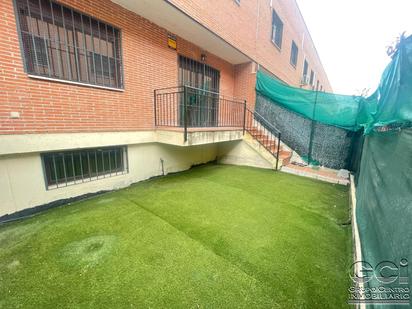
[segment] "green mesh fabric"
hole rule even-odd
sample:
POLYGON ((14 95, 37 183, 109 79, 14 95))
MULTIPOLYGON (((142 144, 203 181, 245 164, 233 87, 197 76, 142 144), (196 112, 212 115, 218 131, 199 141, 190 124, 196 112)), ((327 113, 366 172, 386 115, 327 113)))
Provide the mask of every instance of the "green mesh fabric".
POLYGON ((392 60, 383 73, 378 89, 368 98, 312 91, 289 86, 261 71, 257 73, 256 93, 257 91, 256 111, 277 127, 282 133, 282 140, 289 146, 310 163, 337 169, 344 168, 353 170, 353 164, 360 165, 354 161, 359 160, 357 145, 361 145, 360 140, 360 131, 367 135, 375 131, 398 129, 404 127, 411 127, 412 120, 412 35, 406 39, 402 39, 392 60))
POLYGON ((316 121, 323 124, 337 127, 351 131, 357 131, 363 127, 366 135, 376 128, 389 125, 402 126, 410 126, 412 121, 412 98, 410 94, 412 90, 412 35, 400 42, 399 47, 392 60, 383 73, 378 89, 368 98, 312 91, 289 86, 261 71, 257 72, 256 92, 276 104, 303 117, 316 121))
POLYGON ((311 164, 319 164, 330 168, 339 169, 351 169, 353 146, 359 137, 357 133, 352 131, 314 121, 297 113, 285 108, 278 104, 273 104, 272 100, 258 94, 257 96, 255 110, 266 119, 273 124, 282 132, 281 139, 285 143, 311 164))
POLYGON ((258 94, 269 99, 275 104, 279 105, 306 118, 320 122, 325 124, 334 126, 349 130, 355 131, 360 128, 356 123, 359 106, 359 102, 363 98, 354 96, 337 95, 329 93, 313 91, 289 86, 259 70, 257 76, 256 90, 258 94))
MULTIPOLYGON (((362 259, 374 266, 383 261, 390 261, 399 267, 401 260, 406 259, 409 263, 408 277, 409 285, 400 284, 398 280, 390 284, 383 285, 387 288, 399 288, 412 287, 412 272, 411 268, 412 254, 412 128, 395 131, 381 132, 373 132, 365 138, 359 176, 357 182, 357 221, 361 243, 362 259)), ((366 285, 371 288, 383 286, 373 277, 366 285)), ((385 308, 399 308, 401 307, 385 305, 385 308)), ((401 306, 405 308, 409 306, 401 306)))
MULTIPOLYGON (((365 124, 365 132, 369 134, 365 137, 357 183, 357 220, 361 245, 362 259, 374 267, 379 263, 386 261, 393 262, 400 270, 398 274, 407 278, 407 282, 403 284, 397 279, 389 284, 383 285, 384 288, 412 288, 412 273, 410 265, 412 260, 412 135, 412 129, 407 127, 411 125, 412 113, 412 37, 401 41, 399 48, 384 73, 377 91, 370 97, 366 99, 358 121, 365 124), (402 267, 402 263, 410 266, 402 267)), ((383 287, 381 283, 375 277, 365 284, 368 288, 383 287)), ((399 305, 385 305, 384 308, 399 308, 399 305)), ((369 307, 380 308, 384 306, 374 305, 369 307)))

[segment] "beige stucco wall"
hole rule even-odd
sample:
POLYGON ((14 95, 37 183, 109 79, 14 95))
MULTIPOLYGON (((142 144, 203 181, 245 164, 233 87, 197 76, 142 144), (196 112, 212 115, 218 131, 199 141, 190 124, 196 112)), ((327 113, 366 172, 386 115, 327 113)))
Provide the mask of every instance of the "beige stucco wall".
POLYGON ((218 153, 218 159, 219 163, 226 164, 240 165, 271 169, 273 169, 273 164, 268 160, 266 160, 263 151, 266 151, 263 149, 261 150, 257 147, 253 147, 248 143, 244 139, 240 141, 233 141, 219 144, 218 153))
POLYGON ((214 131, 188 131, 188 141, 184 141, 183 129, 167 130, 156 130, 140 131, 118 132, 72 133, 36 134, 6 135, 0 135, 0 158, 5 155, 66 150, 95 147, 102 147, 118 145, 127 145, 158 142, 159 143, 178 146, 188 146, 201 145, 228 141, 239 140, 243 139, 243 130, 230 128, 220 128, 214 131))
POLYGON ((154 143, 128 145, 128 153, 129 173, 94 181, 46 191, 42 167, 41 157, 39 152, 32 153, 18 154, 0 156, 0 216, 13 213, 21 210, 45 204, 50 202, 105 190, 111 190, 125 187, 133 183, 162 174, 160 159, 164 160, 165 173, 183 171, 195 164, 205 163, 215 159, 217 155, 218 144, 183 147, 154 143))
POLYGON ((42 134, 7 136, 0 136, 0 217, 7 214, 11 214, 25 209, 46 204, 51 202, 106 190, 113 190, 126 187, 133 183, 138 182, 155 176, 161 175, 162 171, 160 159, 163 159, 165 173, 177 172, 189 169, 192 165, 204 163, 217 159, 223 164, 245 165, 263 168, 274 168, 273 157, 268 155, 264 149, 248 134, 243 135, 241 130, 219 130, 211 132, 189 132, 187 143, 183 139, 183 133, 178 131, 154 131, 86 133, 42 134), (44 152, 110 146, 127 144, 129 173, 55 189, 46 190, 40 153, 44 152), (190 145, 192 143, 201 145, 190 145))

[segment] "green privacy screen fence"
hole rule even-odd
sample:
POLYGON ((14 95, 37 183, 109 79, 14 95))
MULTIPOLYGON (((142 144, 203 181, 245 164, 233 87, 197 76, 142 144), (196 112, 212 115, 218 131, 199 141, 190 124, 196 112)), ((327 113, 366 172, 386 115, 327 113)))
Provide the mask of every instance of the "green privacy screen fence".
POLYGON ((412 36, 401 42, 391 62, 384 72, 378 89, 368 98, 312 91, 289 86, 260 71, 257 74, 256 92, 257 92, 256 110, 282 131, 283 141, 304 158, 313 163, 337 169, 342 168, 353 169, 353 159, 357 150, 356 146, 361 144, 361 133, 368 134, 383 127, 409 127, 412 120, 412 108, 410 95, 412 84, 411 56, 412 36))
MULTIPOLYGON (((412 270, 411 266, 412 260, 412 128, 378 133, 373 132, 365 138, 360 171, 357 183, 357 220, 361 245, 363 265, 374 269, 376 274, 380 274, 381 266, 392 268, 384 271, 383 276, 388 277, 393 277, 393 281, 385 285, 374 276, 367 274, 371 280, 365 283, 366 287, 379 289, 384 288, 399 289, 412 288, 412 270)), ((398 308, 392 302, 392 306, 386 304, 384 308, 398 308)), ((388 293, 386 298, 393 297, 393 293, 388 293)), ((375 293, 384 297, 384 293, 375 293)), ((406 293, 398 293, 404 297, 406 293)), ((409 308, 407 305, 402 308, 409 308)))
MULTIPOLYGON (((326 166, 340 167, 355 159, 360 161, 360 166, 357 172, 357 206, 356 213, 363 261, 373 269, 365 283, 365 287, 396 290, 400 288, 408 291, 412 286, 412 269, 409 265, 412 261, 412 36, 400 40, 390 63, 384 71, 378 89, 368 98, 320 93, 316 96, 315 92, 289 87, 259 71, 256 86, 257 96, 256 109, 281 129, 284 141, 301 154, 311 156, 326 166), (363 143, 356 141, 357 135, 364 135, 363 143), (356 148, 361 149, 361 158, 353 152, 356 148)), ((395 308, 397 300, 392 297, 405 297, 405 294, 395 295, 391 292, 384 295, 377 293, 376 297, 389 297, 385 308, 395 308)), ((370 307, 380 307, 381 299, 373 299, 370 307)))
POLYGON ((352 159, 359 143, 361 138, 361 127, 357 125, 357 117, 362 97, 339 95, 329 93, 312 91, 288 86, 264 73, 259 71, 257 75, 256 93, 257 91, 256 111, 277 127, 282 133, 282 140, 302 157, 310 163, 336 169, 346 169, 353 170, 355 163, 352 159))
POLYGON ((412 108, 410 94, 412 90, 412 72, 411 68, 412 56, 412 36, 403 40, 394 56, 392 61, 384 71, 379 87, 371 96, 367 98, 356 96, 340 95, 329 93, 312 91, 289 86, 260 71, 257 74, 256 92, 273 103, 299 115, 326 125, 334 126, 350 131, 357 131, 363 128, 366 135, 375 129, 385 126, 394 125, 398 127, 403 126, 410 126, 412 119, 412 108))
MULTIPOLYGON (((412 36, 401 41, 398 49, 383 75, 378 90, 366 101, 365 109, 371 108, 376 100, 378 104, 370 114, 363 118, 374 122, 374 130, 365 138, 359 174, 357 181, 357 220, 361 243, 362 259, 375 269, 375 274, 384 274, 383 282, 390 277, 389 283, 382 283, 382 279, 373 276, 365 285, 370 288, 390 288, 394 291, 404 291, 408 287, 409 293, 399 293, 377 294, 389 298, 390 305, 386 305, 385 308, 399 308, 398 304, 404 301, 409 302, 410 292, 412 285, 412 208, 412 50, 412 36), (397 294, 400 299, 390 299, 397 294)), ((381 307, 376 301, 374 307, 381 307)))
POLYGON ((313 164, 319 164, 330 168, 339 169, 347 169, 352 170, 354 163, 352 159, 352 153, 356 151, 356 147, 362 135, 357 132, 325 124, 311 119, 273 102, 270 98, 257 93, 255 110, 281 131, 283 141, 303 158, 313 164))

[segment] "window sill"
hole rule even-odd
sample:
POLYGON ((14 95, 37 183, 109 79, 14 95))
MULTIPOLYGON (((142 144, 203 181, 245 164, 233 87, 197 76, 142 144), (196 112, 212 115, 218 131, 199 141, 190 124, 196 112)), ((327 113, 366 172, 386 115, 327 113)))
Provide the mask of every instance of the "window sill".
POLYGON ((116 88, 104 86, 89 84, 78 82, 71 81, 60 79, 53 78, 42 76, 28 74, 28 77, 34 79, 56 82, 66 84, 79 86, 92 88, 101 89, 107 90, 120 92, 124 92, 126 90, 123 88, 116 88))
POLYGON ((108 173, 97 176, 76 180, 68 181, 67 183, 63 182, 58 184, 58 185, 54 184, 46 185, 46 190, 52 190, 59 189, 75 185, 93 182, 97 180, 112 178, 128 174, 128 169, 126 172, 126 170, 122 172, 113 172, 112 174, 108 173))
POLYGON ((296 70, 296 63, 295 65, 292 63, 289 64, 296 70))
POLYGON ((276 44, 272 39, 271 42, 276 48, 280 53, 281 51, 281 47, 276 44))

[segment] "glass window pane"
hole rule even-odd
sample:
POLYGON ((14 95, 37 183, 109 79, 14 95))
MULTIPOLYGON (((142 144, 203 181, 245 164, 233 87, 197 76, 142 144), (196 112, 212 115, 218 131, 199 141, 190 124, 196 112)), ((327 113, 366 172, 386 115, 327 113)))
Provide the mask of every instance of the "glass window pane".
POLYGON ((15 0, 16 7, 22 44, 22 52, 25 62, 26 71, 31 74, 118 88, 122 88, 122 70, 120 32, 118 29, 69 8, 48 0, 15 0))

